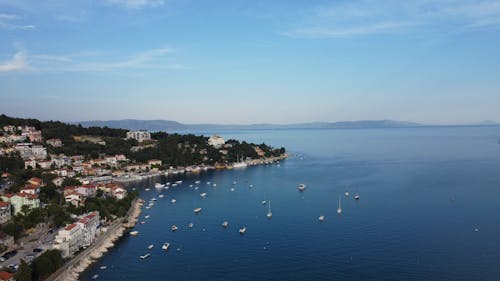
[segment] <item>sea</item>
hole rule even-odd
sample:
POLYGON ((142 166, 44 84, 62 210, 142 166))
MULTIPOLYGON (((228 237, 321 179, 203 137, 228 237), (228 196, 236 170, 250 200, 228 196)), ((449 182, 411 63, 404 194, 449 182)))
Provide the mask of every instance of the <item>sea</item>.
MULTIPOLYGON (((80 279, 89 281, 97 273, 99 280, 149 280, 194 281, 335 280, 500 280, 500 127, 431 127, 376 129, 299 129, 230 131, 216 132, 224 137, 285 147, 293 156, 278 164, 249 167, 241 170, 215 171, 183 176, 154 178, 128 185, 140 191, 140 197, 148 201, 153 198, 158 199, 152 209, 144 209, 139 220, 146 222, 135 227, 140 233, 136 238, 127 234, 102 258, 84 272, 80 279), (155 183, 173 182, 183 180, 179 186, 159 191, 154 188, 155 183), (269 206, 261 201, 271 202, 272 219, 266 217, 269 206), (165 241, 171 244, 167 252, 160 248, 165 241), (307 185, 304 192, 297 190, 300 183, 307 185), (240 227, 247 227, 244 236, 239 233, 240 227), (142 260, 138 257, 150 252, 150 257, 142 260), (198 215, 192 211, 198 207, 203 209, 198 215), (221 227, 222 221, 228 221, 228 228, 221 227), (176 232, 171 231, 171 225, 179 226, 176 232), (325 218, 322 223, 318 219, 322 214, 325 218), (155 246, 151 251, 147 247, 151 244, 155 246), (195 181, 201 181, 197 190, 195 181), (339 201, 342 213, 338 214, 339 201)), ((195 132, 209 134, 215 132, 195 132)))

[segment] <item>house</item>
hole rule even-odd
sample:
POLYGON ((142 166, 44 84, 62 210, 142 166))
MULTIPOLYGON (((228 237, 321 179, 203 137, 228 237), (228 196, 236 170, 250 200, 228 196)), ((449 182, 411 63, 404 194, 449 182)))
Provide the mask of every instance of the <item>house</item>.
POLYGON ((77 192, 66 193, 65 191, 65 197, 64 195, 65 201, 66 202, 67 202, 78 208, 79 207, 84 206, 85 202, 85 197, 81 194, 77 192))
POLYGON ((144 141, 151 140, 151 134, 148 132, 144 130, 139 130, 141 131, 131 131, 127 132, 126 137, 128 139, 134 139, 138 141, 139 143, 144 141))
POLYGON ((115 157, 118 162, 122 162, 127 161, 127 159, 125 155, 121 154, 117 154, 116 156, 115 154, 115 157))
POLYGON ((3 126, 3 131, 13 133, 17 131, 17 130, 16 126, 10 125, 7 125, 3 126))
POLYGON ((119 163, 118 162, 115 156, 106 156, 104 159, 105 163, 111 166, 115 166, 119 163))
POLYGON ((30 133, 29 131, 28 137, 31 142, 42 142, 43 138, 42 137, 42 132, 40 131, 31 131, 30 133))
POLYGON ((84 237, 83 226, 79 224, 74 223, 59 230, 56 236, 53 244, 53 248, 62 251, 62 258, 68 258, 73 257, 78 250, 83 247, 84 237))
POLYGON ((33 159, 29 159, 24 161, 25 169, 29 169, 30 168, 35 169, 36 167, 37 162, 33 159))
POLYGON ((44 183, 42 179, 41 178, 34 177, 30 178, 27 182, 29 184, 39 186, 44 186, 44 183))
POLYGON ((120 200, 124 199, 127 195, 127 191, 126 190, 123 186, 119 185, 114 185, 116 186, 111 187, 111 195, 117 199, 120 200))
POLYGON ((22 188, 20 190, 21 193, 32 194, 32 195, 36 195, 40 193, 40 186, 31 184, 27 184, 29 185, 26 185, 22 188))
POLYGON ((54 170, 51 172, 57 175, 57 176, 65 178, 68 177, 74 177, 76 174, 73 170, 65 168, 63 168, 61 169, 54 170))
POLYGON ((48 139, 46 142, 47 144, 52 146, 53 147, 62 147, 63 144, 62 143, 61 139, 54 138, 56 139, 48 139))
POLYGON ((158 167, 162 165, 162 161, 160 160, 154 159, 150 159, 152 160, 148 160, 148 163, 149 167, 153 167, 154 166, 158 167))
POLYGON ((208 144, 217 149, 222 147, 225 143, 224 139, 221 137, 217 135, 212 135, 208 140, 208 144))
MULTIPOLYGON (((0 156, 4 155, 5 154, 5 150, 2 148, 0 148, 0 156)), ((1 141, 0 140, 0 142, 1 142, 1 141)))
POLYGON ((10 202, 11 205, 14 212, 14 216, 22 212, 22 207, 24 206, 28 206, 30 210, 31 209, 39 208, 40 206, 40 201, 37 195, 25 193, 19 193, 15 194, 10 193, 3 195, 2 194, 1 199, 5 202, 10 202))
POLYGON ((48 160, 44 160, 39 162, 38 161, 38 165, 39 165, 41 169, 50 169, 52 165, 52 161, 48 160))
POLYGON ((81 217, 79 221, 76 223, 79 224, 83 229, 83 247, 87 247, 94 243, 97 236, 98 236, 100 229, 100 218, 99 213, 100 212, 96 211, 87 214, 81 217))
POLYGON ((36 160, 42 160, 47 158, 47 152, 46 148, 40 145, 33 145, 31 148, 31 152, 33 156, 36 160))
POLYGON ((78 186, 76 189, 76 193, 77 192, 85 197, 95 197, 96 195, 97 188, 96 185, 92 184, 83 184, 82 186, 78 186))
POLYGON ((12 281, 16 280, 14 278, 14 274, 3 270, 1 271, 0 272, 0 281, 12 281))
POLYGON ((13 246, 15 241, 14 242, 14 237, 3 232, 0 232, 0 243, 8 248, 13 246))
POLYGON ((53 178, 52 183, 58 187, 62 186, 63 180, 64 182, 64 179, 60 177, 58 177, 54 179, 53 178))
POLYGON ((11 219, 11 204, 8 202, 6 202, 0 201, 0 224, 3 224, 7 222, 11 219))

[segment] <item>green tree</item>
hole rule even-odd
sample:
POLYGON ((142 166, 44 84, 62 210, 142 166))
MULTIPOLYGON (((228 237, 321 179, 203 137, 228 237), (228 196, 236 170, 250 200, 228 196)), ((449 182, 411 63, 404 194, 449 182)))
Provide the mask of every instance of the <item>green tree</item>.
POLYGON ((22 259, 21 259, 19 268, 16 274, 15 275, 15 279, 18 281, 31 281, 32 279, 32 270, 30 266, 22 259))

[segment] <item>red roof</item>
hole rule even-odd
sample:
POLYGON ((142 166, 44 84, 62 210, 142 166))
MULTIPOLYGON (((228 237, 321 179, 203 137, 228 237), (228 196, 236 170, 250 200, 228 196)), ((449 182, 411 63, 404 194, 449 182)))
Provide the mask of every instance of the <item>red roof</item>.
POLYGON ((14 196, 16 194, 10 193, 6 193, 8 194, 4 194, 4 197, 10 198, 14 196))
POLYGON ((35 185, 26 185, 21 189, 24 190, 34 190, 39 189, 39 186, 35 185))
POLYGON ((17 194, 18 196, 30 199, 37 199, 38 197, 37 195, 26 193, 20 192, 22 193, 17 194))
POLYGON ((93 184, 85 184, 80 187, 87 188, 95 189, 97 187, 93 184))
POLYGON ((41 185, 43 181, 43 180, 39 178, 34 177, 30 179, 29 178, 28 182, 37 183, 35 184, 41 185))
POLYGON ((0 271, 0 280, 11 280, 14 276, 15 275, 6 271, 0 271))
POLYGON ((77 226, 77 224, 73 224, 75 223, 72 224, 65 227, 65 230, 69 231, 73 229, 73 228, 77 226))
POLYGON ((10 204, 11 203, 7 202, 0 201, 0 208, 9 206, 10 204))

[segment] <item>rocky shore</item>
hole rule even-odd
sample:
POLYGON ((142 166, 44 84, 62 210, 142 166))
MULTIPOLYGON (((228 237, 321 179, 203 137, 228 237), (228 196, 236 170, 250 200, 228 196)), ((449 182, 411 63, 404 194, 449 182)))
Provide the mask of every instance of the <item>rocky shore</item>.
POLYGON ((47 279, 50 281, 74 281, 78 280, 79 275, 93 263, 104 255, 108 250, 114 246, 115 242, 125 234, 127 230, 135 225, 141 212, 141 208, 144 203, 143 199, 136 199, 133 203, 127 215, 123 218, 118 219, 106 228, 95 243, 83 251, 73 258, 60 269, 47 279))

